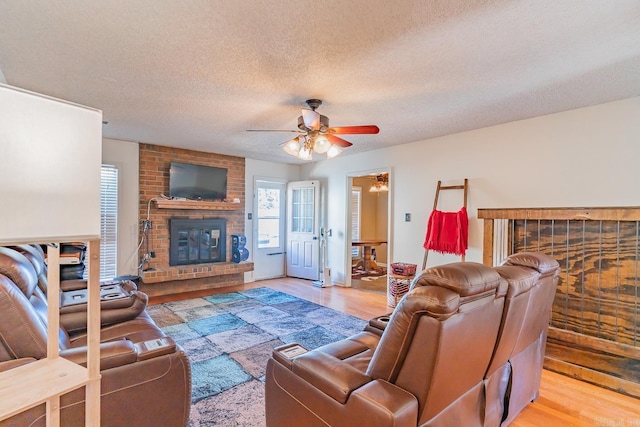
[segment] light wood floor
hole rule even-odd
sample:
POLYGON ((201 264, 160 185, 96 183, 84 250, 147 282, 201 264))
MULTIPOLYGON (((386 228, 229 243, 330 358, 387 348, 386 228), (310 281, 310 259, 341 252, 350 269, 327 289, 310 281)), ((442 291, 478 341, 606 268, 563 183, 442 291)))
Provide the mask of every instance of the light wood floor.
MULTIPOLYGON (((544 427, 551 426, 574 427, 590 426, 613 427, 640 427, 640 400, 633 398, 549 371, 544 370, 539 398, 525 409, 510 426, 517 427, 544 427)), ((282 278, 249 283, 244 285, 170 296, 152 297, 149 304, 157 304, 163 302, 259 287, 269 287, 366 320, 375 316, 390 312, 392 308, 386 305, 386 295, 380 293, 336 286, 324 288, 314 287, 310 281, 288 278, 282 278)))

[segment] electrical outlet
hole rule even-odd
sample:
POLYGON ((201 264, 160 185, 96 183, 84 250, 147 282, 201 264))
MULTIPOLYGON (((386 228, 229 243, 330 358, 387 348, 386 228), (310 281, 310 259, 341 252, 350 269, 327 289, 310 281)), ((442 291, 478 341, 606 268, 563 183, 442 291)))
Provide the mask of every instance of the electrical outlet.
POLYGON ((247 217, 249 221, 250 220, 252 219, 252 213, 247 213, 247 217))

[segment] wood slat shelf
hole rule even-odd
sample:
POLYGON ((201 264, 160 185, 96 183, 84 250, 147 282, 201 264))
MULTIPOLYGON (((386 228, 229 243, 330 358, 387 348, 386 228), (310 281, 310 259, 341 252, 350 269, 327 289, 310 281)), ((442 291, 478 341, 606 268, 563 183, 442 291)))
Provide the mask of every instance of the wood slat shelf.
POLYGON ((158 209, 169 209, 192 210, 206 210, 229 211, 242 210, 243 205, 240 203, 205 201, 193 200, 179 200, 157 199, 153 201, 158 209))
POLYGON ((79 365, 60 357, 42 359, 5 371, 0 376, 0 419, 5 419, 43 403, 51 396, 61 395, 88 384, 91 380, 87 369, 79 365))

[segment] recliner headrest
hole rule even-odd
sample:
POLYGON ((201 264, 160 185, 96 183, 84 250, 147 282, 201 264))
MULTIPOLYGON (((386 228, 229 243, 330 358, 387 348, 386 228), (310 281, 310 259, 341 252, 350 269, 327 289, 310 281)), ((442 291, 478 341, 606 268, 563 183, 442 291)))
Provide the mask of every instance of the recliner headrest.
POLYGON ((522 252, 520 253, 512 254, 504 261, 503 265, 510 265, 527 267, 532 268, 542 274, 545 274, 559 269, 559 264, 553 257, 541 253, 533 252, 522 252))
POLYGON ((34 267, 30 261, 23 255, 15 250, 5 247, 0 247, 0 273, 10 279, 24 294, 29 299, 33 293, 38 283, 38 276, 34 267))
POLYGON ((34 267, 38 276, 40 276, 43 272, 45 267, 44 262, 44 256, 32 245, 20 245, 8 247, 22 254, 27 257, 34 267))
POLYGON ((422 286, 440 286, 454 291, 463 297, 473 295, 480 294, 494 289, 498 289, 503 282, 501 276, 492 268, 479 263, 469 262, 457 262, 427 269, 420 274, 411 284, 411 289, 422 286))

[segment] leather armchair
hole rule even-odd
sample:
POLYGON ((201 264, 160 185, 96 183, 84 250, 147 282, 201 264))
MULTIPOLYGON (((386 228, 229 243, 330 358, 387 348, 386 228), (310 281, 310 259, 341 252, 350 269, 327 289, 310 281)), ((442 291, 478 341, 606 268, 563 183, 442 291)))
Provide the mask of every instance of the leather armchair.
MULTIPOLYGON (((134 319, 103 327, 100 336, 101 396, 101 426, 157 426, 161 425, 186 426, 190 410, 191 388, 190 364, 186 354, 143 313, 134 319)), ((0 357, 0 371, 13 368, 46 357, 47 337, 47 308, 38 295, 38 274, 27 258, 19 254, 4 252, 0 258, 0 357)), ((61 425, 84 425, 84 387, 73 391, 61 397, 61 425)), ((79 364, 86 363, 86 335, 82 334, 70 337, 68 331, 60 327, 60 355, 79 364)), ((45 406, 41 405, 0 422, 0 426, 30 425, 45 426, 45 406)))
POLYGON ((287 357, 288 352, 295 349, 295 343, 276 348, 267 363, 265 401, 267 426, 461 426, 470 427, 483 425, 484 399, 484 376, 492 356, 501 321, 507 284, 494 269, 477 263, 455 263, 426 270, 413 281, 411 291, 400 301, 383 330, 367 330, 346 339, 297 356, 287 357))

